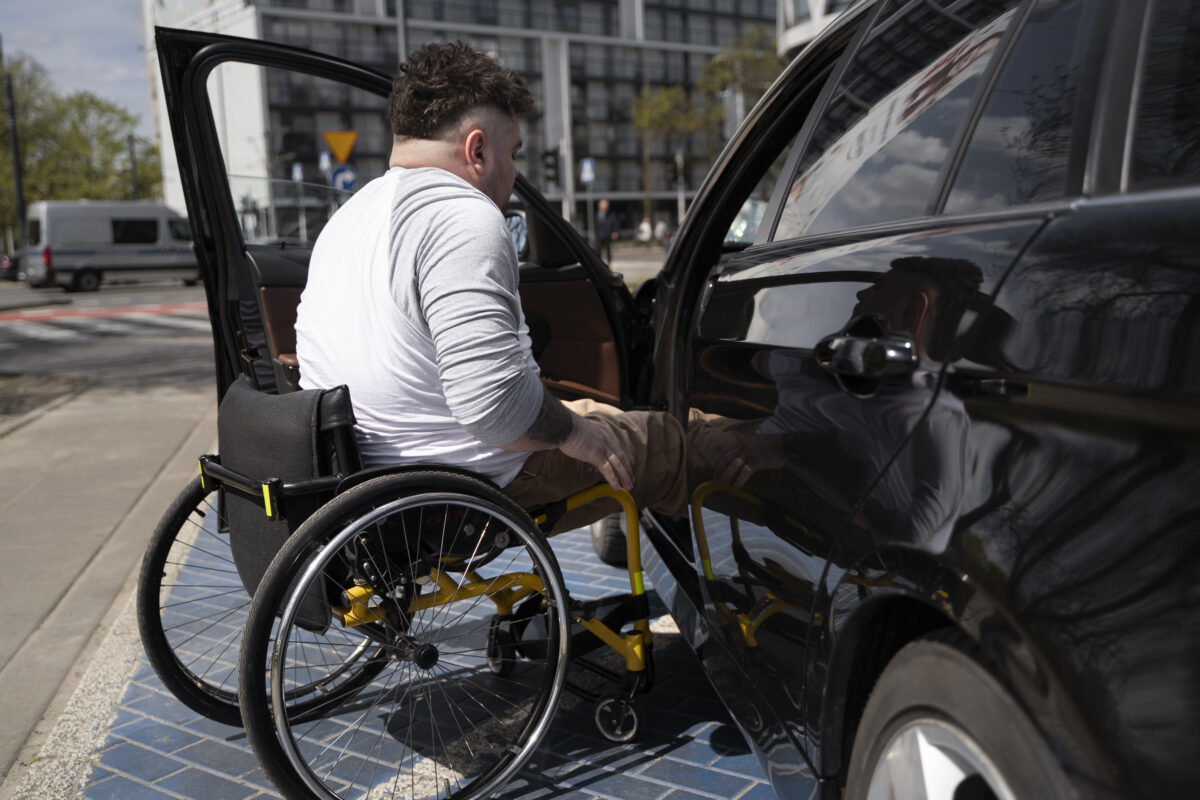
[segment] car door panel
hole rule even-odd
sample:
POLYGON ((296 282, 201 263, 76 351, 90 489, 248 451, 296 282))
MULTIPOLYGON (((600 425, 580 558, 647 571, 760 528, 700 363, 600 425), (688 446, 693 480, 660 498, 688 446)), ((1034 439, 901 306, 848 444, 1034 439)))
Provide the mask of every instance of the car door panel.
POLYGON ((825 652, 831 615, 830 596, 868 540, 928 549, 938 547, 962 490, 954 475, 963 466, 961 412, 938 405, 939 367, 971 324, 984 316, 992 290, 1042 221, 1035 215, 1002 223, 915 228, 827 248, 795 243, 752 248, 727 264, 710 285, 693 339, 692 436, 697 444, 691 486, 712 480, 721 455, 740 447, 754 455, 759 448, 781 448, 738 489, 713 485, 696 503, 692 524, 708 549, 705 617, 724 647, 713 650, 712 661, 728 656, 734 663, 713 667, 726 672, 737 664, 754 684, 771 687, 768 706, 803 750, 814 754, 820 743, 821 693, 827 681, 825 652), (865 313, 896 315, 888 305, 905 303, 906 284, 894 286, 897 275, 926 274, 920 270, 965 274, 969 292, 941 298, 937 327, 923 328, 921 349, 926 362, 911 379, 868 392, 836 378, 818 365, 813 352, 820 340, 865 313))

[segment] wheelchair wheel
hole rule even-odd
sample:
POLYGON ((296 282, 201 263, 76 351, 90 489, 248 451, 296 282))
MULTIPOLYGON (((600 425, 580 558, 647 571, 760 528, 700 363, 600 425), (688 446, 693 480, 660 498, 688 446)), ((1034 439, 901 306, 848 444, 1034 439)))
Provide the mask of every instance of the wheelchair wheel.
POLYGON ((415 471, 373 479, 345 492, 318 511, 289 540, 270 565, 252 603, 242 647, 239 687, 247 736, 263 769, 286 798, 489 798, 525 764, 547 732, 565 685, 569 642, 568 596, 553 552, 526 513, 493 486, 449 471, 415 471), (386 666, 354 693, 343 692, 302 720, 287 707, 286 696, 295 680, 312 681, 365 636, 386 652, 386 666), (496 631, 496 616, 506 617, 517 602, 534 611, 518 629, 496 631), (511 664, 498 672, 491 667, 498 634, 512 639, 511 664))
MULTIPOLYGON (((213 720, 233 726, 242 725, 237 692, 238 658, 250 600, 234 564, 229 536, 214 487, 204 488, 198 476, 177 497, 154 531, 142 563, 137 591, 137 615, 142 643, 148 659, 164 686, 189 708, 213 720)), ((332 683, 327 669, 324 679, 295 685, 286 700, 296 716, 326 701, 329 690, 369 680, 384 664, 373 657, 378 648, 364 639, 359 649, 348 653, 332 683)))
POLYGON ((167 689, 189 708, 213 720, 232 725, 241 725, 237 696, 237 660, 246 613, 251 603, 233 564, 228 531, 223 529, 215 489, 204 489, 198 476, 177 497, 155 529, 142 563, 137 593, 137 613, 141 637, 147 658, 167 689))

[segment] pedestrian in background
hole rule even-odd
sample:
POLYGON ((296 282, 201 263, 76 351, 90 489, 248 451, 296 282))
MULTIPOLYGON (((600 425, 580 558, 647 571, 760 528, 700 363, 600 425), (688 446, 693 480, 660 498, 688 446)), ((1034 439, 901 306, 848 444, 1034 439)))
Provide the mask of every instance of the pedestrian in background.
POLYGON ((619 237, 619 222, 616 214, 610 211, 610 205, 608 199, 600 199, 597 204, 597 211, 595 225, 595 242, 596 251, 607 264, 612 262, 612 242, 617 241, 619 237))
POLYGON ((638 246, 648 246, 651 242, 653 236, 651 223, 649 217, 644 217, 639 225, 637 229, 636 239, 638 246))

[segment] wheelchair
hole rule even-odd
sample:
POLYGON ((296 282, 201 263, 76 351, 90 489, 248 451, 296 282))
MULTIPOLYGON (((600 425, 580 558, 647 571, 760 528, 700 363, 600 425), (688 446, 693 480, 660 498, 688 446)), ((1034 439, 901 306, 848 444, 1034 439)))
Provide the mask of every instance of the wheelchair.
POLYGON ((286 798, 490 798, 526 764, 546 735, 565 691, 593 701, 596 728, 609 741, 630 741, 640 727, 635 697, 653 684, 649 607, 641 572, 636 507, 628 493, 600 485, 531 514, 488 482, 462 471, 440 467, 362 469, 352 429, 354 420, 346 387, 274 395, 259 391, 244 377, 229 387, 218 414, 219 454, 200 457, 200 473, 168 510, 147 548, 138 589, 138 618, 147 657, 166 687, 190 708, 221 723, 241 724, 263 769, 286 798), (562 514, 605 496, 618 500, 626 516, 630 594, 580 603, 571 598, 546 535, 562 514), (597 693, 569 679, 568 664, 584 666, 612 688, 597 693), (581 657, 605 645, 625 661, 620 673, 581 657))

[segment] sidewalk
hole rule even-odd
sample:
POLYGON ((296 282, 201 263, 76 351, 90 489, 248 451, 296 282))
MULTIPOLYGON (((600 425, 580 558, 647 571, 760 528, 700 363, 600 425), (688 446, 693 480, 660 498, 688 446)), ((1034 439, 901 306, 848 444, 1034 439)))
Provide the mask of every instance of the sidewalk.
MULTIPOLYGON (((88 391, 0 440, 0 576, 10 619, 4 623, 4 666, 0 674, 0 713, 7 722, 4 743, 5 764, 20 755, 0 789, 0 800, 201 798, 216 800, 278 797, 258 767, 241 731, 198 717, 167 693, 143 658, 131 600, 140 553, 158 516, 194 471, 194 457, 215 447, 215 406, 208 395, 160 390, 137 396, 88 391)), ((774 796, 762 772, 667 616, 656 619, 655 656, 659 680, 653 691, 640 697, 644 725, 639 742, 615 746, 595 732, 591 706, 567 696, 540 753, 503 795, 514 798, 770 800, 774 796)), ((586 530, 556 536, 553 544, 573 596, 587 598, 627 590, 627 575, 596 560, 586 530)))

